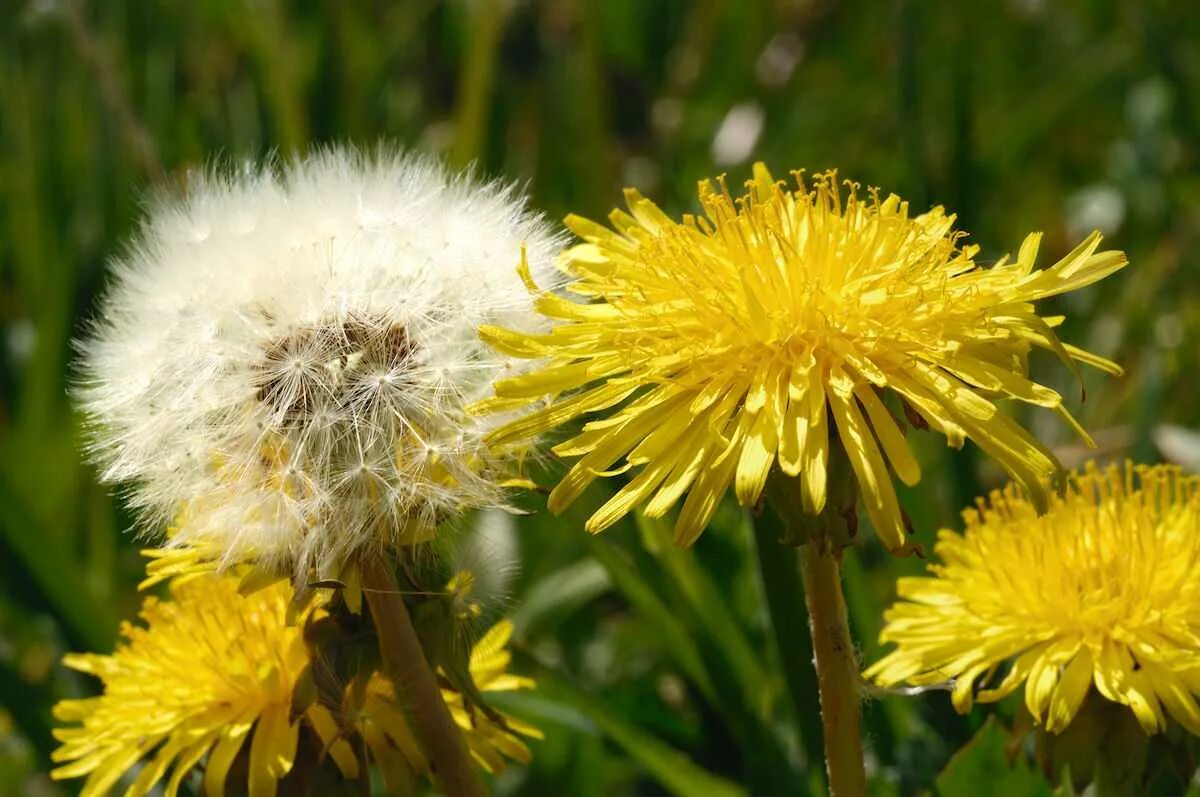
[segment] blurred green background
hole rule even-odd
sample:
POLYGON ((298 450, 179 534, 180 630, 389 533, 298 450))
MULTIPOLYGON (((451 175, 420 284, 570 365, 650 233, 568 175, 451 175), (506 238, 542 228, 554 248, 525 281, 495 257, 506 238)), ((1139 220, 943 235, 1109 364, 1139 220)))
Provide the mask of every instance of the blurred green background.
MULTIPOLYGON (((1051 262, 1094 227, 1129 254, 1133 265, 1101 285, 1057 301, 1069 316, 1062 337, 1125 364, 1123 380, 1089 372, 1084 405, 1064 369, 1042 359, 1032 365, 1043 381, 1065 393, 1107 458, 1127 455, 1199 465, 1200 285, 1200 22, 1188 3, 1010 0, 947 4, 919 0, 854 4, 803 0, 407 0, 400 2, 3 0, 0 17, 0 796, 73 793, 46 777, 53 701, 95 688, 57 665, 62 651, 111 649, 119 620, 136 613, 141 565, 126 514, 80 457, 79 424, 68 396, 72 351, 105 281, 106 261, 133 233, 148 188, 213 160, 296 153, 320 142, 392 140, 522 181, 549 216, 604 214, 632 184, 675 213, 696 209, 695 181, 725 170, 738 182, 757 158, 776 169, 839 167, 847 176, 900 193, 919 208, 945 203, 990 260, 1016 248, 1027 230, 1045 230, 1044 258, 1051 262)), ((512 768, 495 783, 499 793, 531 795, 790 794, 821 791, 819 726, 800 594, 765 596, 759 566, 795 570, 771 548, 761 558, 745 514, 728 505, 693 550, 672 549, 659 525, 631 521, 591 540, 580 520, 604 499, 599 488, 563 518, 488 519, 465 541, 465 558, 487 568, 484 597, 518 623, 518 667, 541 678, 540 692, 505 704, 546 729, 532 766, 512 768)), ((1035 794, 1051 789, 1023 759, 1009 767, 999 726, 954 714, 945 693, 874 698, 865 705, 872 790, 880 794, 1035 794)), ((977 494, 1001 481, 995 466, 928 435, 916 443, 925 481, 901 496, 925 544, 977 494)), ((876 636, 897 575, 921 570, 918 560, 890 560, 868 539, 844 566, 853 629, 866 661, 879 656, 876 636)), ((1086 454, 1050 412, 1022 416, 1070 464, 1086 454)), ((1183 781, 1168 779, 1165 794, 1183 793, 1183 781)))

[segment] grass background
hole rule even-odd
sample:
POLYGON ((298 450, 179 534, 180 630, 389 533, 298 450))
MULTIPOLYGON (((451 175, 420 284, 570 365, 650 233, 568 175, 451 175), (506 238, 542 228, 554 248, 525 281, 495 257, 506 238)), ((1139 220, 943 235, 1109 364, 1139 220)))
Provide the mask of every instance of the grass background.
MULTIPOLYGON (((634 185, 675 213, 696 209, 695 181, 725 170, 736 184, 758 158, 776 169, 839 167, 847 176, 900 193, 918 208, 945 203, 990 260, 1016 248, 1027 230, 1045 230, 1044 257, 1061 255, 1094 226, 1129 253, 1133 265, 1105 283, 1049 304, 1069 315, 1063 338, 1124 363, 1125 379, 1087 374, 1087 402, 1071 406, 1100 441, 1100 455, 1200 464, 1198 390, 1200 194, 1200 24, 1186 3, 1010 0, 837 3, 824 0, 421 0, 321 3, 296 0, 196 0, 189 2, 2 0, 0 9, 0 795, 72 793, 46 778, 53 701, 94 688, 56 663, 64 650, 110 650, 119 620, 136 612, 140 563, 125 513, 79 456, 79 421, 67 394, 71 349, 105 281, 106 261, 134 231, 147 189, 212 160, 295 154, 322 142, 391 140, 526 182, 535 204, 557 219, 570 210, 596 218, 619 201, 621 186, 634 185)), ((491 606, 519 623, 520 667, 540 677, 541 691, 510 706, 547 730, 532 766, 513 768, 495 783, 498 793, 531 795, 786 794, 821 789, 818 730, 800 593, 764 595, 759 565, 795 572, 772 550, 759 551, 745 515, 729 505, 693 550, 673 550, 656 524, 630 521, 593 540, 581 531, 584 514, 604 499, 599 488, 561 519, 538 514, 511 527, 494 521, 464 544, 495 569, 485 586, 491 606)), ((1051 788, 1026 764, 1007 765, 1001 726, 954 714, 944 693, 872 700, 865 706, 873 793, 1039 793, 1051 788)), ((901 497, 924 543, 1002 475, 970 448, 955 453, 928 435, 915 443, 926 478, 901 497)), ((866 660, 880 654, 875 639, 896 575, 921 570, 920 561, 889 559, 869 540, 846 560, 852 626, 866 660)), ((1085 455, 1063 426, 1043 411, 1022 417, 1071 464, 1085 455)), ((1045 382, 1075 397, 1066 373, 1043 358, 1032 365, 1045 382)))

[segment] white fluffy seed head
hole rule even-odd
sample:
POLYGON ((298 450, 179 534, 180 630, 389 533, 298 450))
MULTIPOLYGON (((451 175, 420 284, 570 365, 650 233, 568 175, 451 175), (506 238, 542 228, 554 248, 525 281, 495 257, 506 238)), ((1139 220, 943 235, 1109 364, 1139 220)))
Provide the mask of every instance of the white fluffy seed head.
POLYGON ((266 566, 328 572, 356 552, 424 539, 443 520, 467 508, 500 506, 506 462, 498 461, 481 439, 497 421, 470 417, 463 407, 488 394, 491 380, 529 367, 491 351, 476 335, 480 323, 537 330, 540 324, 517 268, 524 248, 532 277, 543 287, 557 284, 552 262, 561 241, 510 186, 450 176, 429 160, 388 152, 369 155, 334 149, 288 164, 192 177, 187 195, 155 202, 136 243, 114 264, 115 280, 83 349, 78 397, 91 420, 92 451, 106 481, 128 484, 130 499, 149 530, 175 525, 172 544, 205 546, 227 561, 253 559, 266 566))

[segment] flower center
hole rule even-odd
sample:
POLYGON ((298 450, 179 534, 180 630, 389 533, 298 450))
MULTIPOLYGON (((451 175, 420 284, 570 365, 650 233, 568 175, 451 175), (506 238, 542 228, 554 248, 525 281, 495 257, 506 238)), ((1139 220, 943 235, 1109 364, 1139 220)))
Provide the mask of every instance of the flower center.
POLYGON ((447 443, 428 390, 419 383, 423 355, 404 325, 376 316, 351 316, 337 321, 296 328, 264 345, 255 376, 256 399, 266 410, 259 442, 261 487, 267 492, 289 498, 289 515, 304 529, 326 522, 331 511, 346 525, 364 529, 380 523, 397 528, 416 518, 419 533, 438 520, 442 487, 451 477, 442 462, 447 443))
POLYGON ((271 407, 274 417, 285 429, 307 428, 332 413, 339 414, 349 411, 357 416, 391 388, 403 388, 415 361, 417 349, 404 326, 383 319, 351 317, 343 321, 300 328, 267 344, 258 370, 257 399, 271 407))

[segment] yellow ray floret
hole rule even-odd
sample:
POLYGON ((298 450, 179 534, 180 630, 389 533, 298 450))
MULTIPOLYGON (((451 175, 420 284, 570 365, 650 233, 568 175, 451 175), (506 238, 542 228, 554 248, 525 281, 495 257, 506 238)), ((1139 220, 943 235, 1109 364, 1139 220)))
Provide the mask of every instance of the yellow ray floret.
POLYGON ((172 769, 165 793, 173 796, 196 765, 206 758, 207 794, 223 794, 225 776, 241 750, 249 749, 249 790, 252 795, 274 794, 278 780, 292 768, 300 726, 289 717, 293 686, 309 661, 299 626, 289 626, 285 619, 291 591, 282 583, 244 598, 237 591, 238 578, 199 575, 176 587, 170 601, 147 597, 141 613, 142 626, 122 625, 122 642, 112 655, 68 655, 63 662, 72 668, 98 677, 105 687, 101 697, 62 701, 54 708, 57 720, 71 725, 54 731, 62 745, 52 756, 60 765, 52 774, 57 779, 87 776, 82 795, 102 795, 141 760, 148 761, 126 794, 145 795, 172 769))
MULTIPOLYGON (((109 794, 121 779, 143 764, 123 793, 130 797, 146 796, 166 777, 165 794, 173 797, 201 764, 205 796, 224 795, 231 772, 245 772, 248 783, 229 784, 232 792, 256 797, 286 792, 286 779, 300 755, 330 762, 345 778, 360 778, 360 760, 354 750, 364 744, 392 790, 431 772, 389 682, 376 673, 361 693, 348 685, 346 700, 332 705, 312 701, 297 714, 297 688, 312 659, 303 639, 304 621, 325 611, 315 602, 295 624, 287 621, 294 595, 288 583, 279 581, 246 595, 240 591, 241 575, 191 572, 173 582, 169 601, 147 597, 140 615, 144 625, 123 624, 122 641, 112 655, 69 655, 66 666, 99 677, 104 689, 99 697, 59 702, 54 715, 64 726, 54 731, 62 746, 53 754, 55 779, 85 777, 83 797, 109 794), (306 726, 317 747, 305 751, 301 726, 306 726)), ((477 762, 489 773, 502 770, 506 757, 527 763, 531 753, 517 735, 540 738, 538 730, 497 712, 486 714, 451 688, 442 690, 477 762)), ((501 620, 472 649, 470 674, 482 692, 532 688, 533 681, 507 673, 510 623, 501 620)))
POLYGON ((573 216, 565 222, 583 241, 566 252, 562 261, 578 301, 547 293, 538 296, 537 309, 557 323, 548 333, 533 334, 488 326, 480 333, 493 347, 512 355, 546 360, 540 370, 496 382, 494 398, 475 406, 476 412, 529 410, 489 438, 495 446, 516 445, 580 416, 593 415, 579 435, 555 447, 556 454, 580 458, 550 496, 551 509, 561 509, 601 475, 631 471, 634 477, 588 521, 589 531, 600 531, 640 504, 650 516, 662 515, 686 494, 676 531, 681 543, 696 539, 731 483, 744 506, 756 502, 773 467, 801 479, 805 507, 814 514, 824 507, 831 434, 838 435, 857 477, 866 509, 882 540, 893 550, 904 548, 904 524, 888 468, 909 485, 921 477, 897 414, 901 400, 910 418, 943 434, 956 446, 969 437, 1045 504, 1046 482, 1060 467, 1052 454, 997 407, 996 398, 1013 398, 1052 409, 1082 433, 1057 392, 1029 379, 1025 359, 1033 346, 1051 350, 1074 371, 1076 360, 1118 374, 1116 364, 1060 342, 1052 329, 1063 319, 1037 316, 1033 302, 1093 283, 1127 264, 1122 252, 1097 252, 1101 236, 1094 232, 1058 263, 1035 270, 1040 234, 1028 235, 1015 258, 981 268, 940 206, 915 217, 897 196, 861 198, 853 183, 844 188, 830 171, 789 189, 758 164, 743 196, 733 198, 723 182, 699 184, 704 216, 673 220, 635 190, 625 192, 629 210, 610 214, 610 228, 573 216))
POLYGON ((965 512, 964 534, 942 531, 935 551, 942 563, 929 566, 931 576, 900 579, 897 589, 902 600, 888 611, 881 639, 898 647, 869 669, 866 675, 883 685, 954 682, 953 703, 961 711, 968 711, 974 699, 995 702, 1025 684, 1025 701, 1032 716, 1053 733, 1067 728, 1092 687, 1105 698, 1130 707, 1147 734, 1164 730, 1169 715, 1193 733, 1200 731, 1200 480, 1171 466, 1134 466, 1100 470, 1093 465, 1070 478, 1067 492, 1041 517, 1014 485, 965 512))

